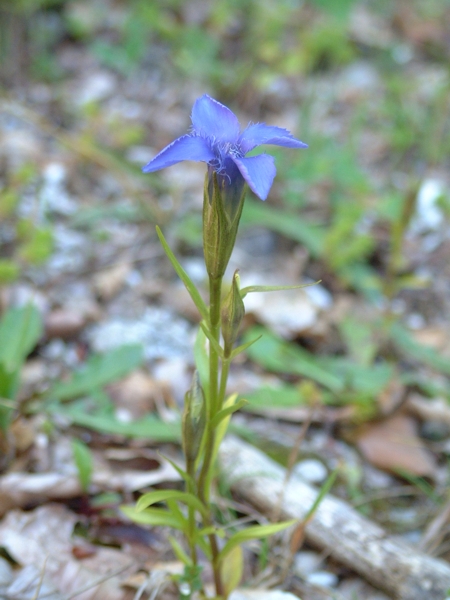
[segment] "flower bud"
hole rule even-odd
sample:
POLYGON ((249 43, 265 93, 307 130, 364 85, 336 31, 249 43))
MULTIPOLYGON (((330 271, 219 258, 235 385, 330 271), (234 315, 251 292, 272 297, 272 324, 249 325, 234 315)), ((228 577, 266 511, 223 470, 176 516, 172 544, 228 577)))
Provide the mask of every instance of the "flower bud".
POLYGON ((182 445, 185 456, 188 461, 195 461, 199 451, 206 423, 206 406, 204 394, 197 371, 195 371, 190 388, 185 395, 185 402, 182 423, 182 445))
POLYGON ((240 326, 245 314, 245 308, 240 291, 240 279, 237 271, 235 271, 233 278, 231 287, 222 307, 221 315, 222 327, 222 334, 224 341, 224 351, 226 358, 230 355, 234 344, 238 335, 240 326))
POLYGON ((205 180, 203 210, 203 244, 206 269, 211 279, 218 279, 223 277, 234 246, 245 197, 246 189, 245 182, 241 175, 232 178, 216 173, 212 167, 208 167, 208 171, 205 180))

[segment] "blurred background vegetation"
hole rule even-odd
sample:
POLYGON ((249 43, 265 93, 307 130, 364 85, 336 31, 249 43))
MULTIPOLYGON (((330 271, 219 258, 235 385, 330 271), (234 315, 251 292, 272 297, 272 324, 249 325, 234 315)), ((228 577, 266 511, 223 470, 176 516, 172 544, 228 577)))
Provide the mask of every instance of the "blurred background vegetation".
MULTIPOLYGON (((132 79, 169 78, 181 91, 186 80, 257 119, 285 111, 298 111, 297 133, 310 143, 310 150, 299 159, 284 155, 279 171, 283 192, 281 201, 288 210, 308 209, 310 192, 327 194, 327 206, 312 208, 313 215, 306 225, 300 223, 294 237, 326 262, 328 268, 348 284, 379 291, 382 284, 366 265, 377 258, 374 219, 383 230, 390 230, 385 241, 396 255, 400 252, 402 228, 413 213, 412 205, 422 180, 430 169, 445 169, 450 149, 449 112, 449 3, 445 0, 431 0, 427 2, 334 0, 217 0, 211 3, 198 0, 0 0, 1 78, 4 92, 11 99, 27 99, 27 89, 39 82, 51 87, 52 125, 70 126, 77 118, 82 131, 72 145, 114 171, 119 167, 111 157, 100 156, 88 143, 102 144, 122 159, 130 145, 151 142, 152 147, 160 145, 139 120, 131 122, 118 114, 114 120, 102 116, 101 103, 93 99, 73 114, 73 106, 64 105, 63 85, 77 67, 61 59, 61 51, 83 47, 93 63, 118 75, 120 92, 132 79), (421 64, 431 68, 426 72, 414 67, 421 64)), ((45 228, 35 232, 23 221, 17 227, 18 258, 40 260, 51 251, 49 233, 45 228)), ((11 211, 18 191, 33 176, 31 164, 10 175, 2 191, 2 215, 11 211)), ((392 295, 398 286, 391 280, 401 267, 402 257, 389 255, 384 272, 387 277, 382 292, 392 295)), ((4 279, 12 278, 16 271, 12 265, 3 265, 4 279)), ((280 221, 275 226, 285 234, 289 223, 280 221)), ((188 228, 180 228, 187 239, 195 239, 188 228)), ((264 215, 251 214, 253 219, 265 219, 264 215)), ((442 197, 443 211, 449 207, 442 197)))
MULTIPOLYGON (((433 349, 415 347, 406 329, 393 329, 398 316, 424 305, 436 307, 429 316, 417 309, 422 324, 444 322, 449 303, 435 287, 436 276, 447 282, 446 261, 429 253, 445 242, 449 214, 448 173, 450 150, 450 3, 446 0, 219 0, 0 0, 2 111, 11 118, 22 119, 77 156, 84 166, 79 168, 73 190, 90 197, 90 205, 71 217, 73 228, 92 228, 92 237, 99 241, 103 232, 95 227, 107 216, 123 221, 165 221, 182 247, 196 252, 200 247, 200 211, 173 210, 164 206, 170 186, 160 175, 143 180, 133 149, 159 149, 186 129, 188 111, 195 97, 206 91, 253 120, 267 120, 287 127, 310 145, 301 155, 276 151, 278 175, 270 202, 264 205, 249 198, 243 217, 243 229, 261 225, 286 238, 293 248, 299 243, 308 252, 307 276, 322 281, 333 294, 348 292, 359 296, 377 311, 385 309, 382 326, 375 318, 362 330, 358 321, 344 320, 338 334, 347 362, 319 364, 324 371, 334 371, 337 381, 324 380, 319 368, 314 379, 346 403, 356 393, 372 399, 392 380, 395 351, 386 342, 386 337, 411 356, 448 375, 449 368, 433 349), (137 201, 131 206, 104 204, 91 165, 117 180, 125 195, 137 201), (85 69, 100 74, 96 85, 109 88, 73 102, 85 69), (163 104, 183 106, 180 115, 163 125, 161 119, 163 104), (125 102, 112 110, 111 95, 130 100, 134 89, 139 106, 125 102), (143 96, 150 81, 153 91, 145 113, 143 96), (156 117, 151 111, 153 102, 160 106, 156 117), (174 90, 167 101, 163 95, 166 88, 174 90), (103 99, 109 95, 107 111, 103 99)), ((2 160, 0 214, 9 231, 1 237, 0 283, 9 284, 34 265, 42 265, 55 250, 52 218, 42 213, 29 214, 17 208, 40 176, 37 162, 27 161, 12 167, 2 160)), ((268 337, 266 352, 255 349, 252 358, 274 371, 286 371, 286 354, 278 366, 267 360, 268 348, 274 357, 281 342, 268 337)), ((311 358, 282 347, 295 363, 291 374, 310 374, 311 358)))

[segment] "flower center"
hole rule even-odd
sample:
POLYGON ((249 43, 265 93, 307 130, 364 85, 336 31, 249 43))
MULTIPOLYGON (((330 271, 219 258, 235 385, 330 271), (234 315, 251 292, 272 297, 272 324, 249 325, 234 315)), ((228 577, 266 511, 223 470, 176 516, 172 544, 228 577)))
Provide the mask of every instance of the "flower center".
POLYGON ((239 144, 228 142, 215 142, 213 145, 214 152, 217 158, 209 163, 219 175, 226 175, 228 170, 231 157, 238 158, 243 157, 244 154, 239 144))

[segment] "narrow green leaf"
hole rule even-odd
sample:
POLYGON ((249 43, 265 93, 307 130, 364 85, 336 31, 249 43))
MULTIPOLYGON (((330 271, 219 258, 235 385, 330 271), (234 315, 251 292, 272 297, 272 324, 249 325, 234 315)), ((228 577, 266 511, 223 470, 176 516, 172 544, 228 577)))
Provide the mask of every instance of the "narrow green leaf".
POLYGON ((321 280, 308 284, 296 285, 274 286, 262 286, 256 285, 252 286, 248 286, 242 289, 241 290, 241 297, 244 298, 248 293, 261 292, 265 292, 278 291, 298 289, 304 288, 319 284, 321 280))
POLYGON ((8 405, 8 401, 14 401, 20 385, 20 372, 28 354, 34 348, 42 333, 42 324, 39 312, 33 305, 31 304, 23 307, 8 309, 0 321, 0 396, 3 400, 0 405, 0 430, 4 431, 8 429, 15 406, 8 405))
MULTIPOLYGON (((162 442, 176 442, 180 440, 181 436, 180 422, 165 422, 154 414, 148 414, 139 420, 128 422, 118 421, 110 402, 108 407, 92 407, 88 400, 73 400, 70 404, 61 405, 57 403, 45 406, 48 413, 61 415, 75 424, 103 433, 107 433, 162 442)), ((98 396, 97 392, 89 395, 96 400, 98 396)))
POLYGON ((9 409, 15 409, 18 405, 19 403, 16 401, 7 399, 7 398, 0 397, 0 406, 9 409))
POLYGON ((203 515, 207 514, 204 506, 198 498, 192 494, 185 492, 173 490, 159 490, 157 491, 149 492, 140 497, 136 505, 136 510, 139 511, 143 510, 153 504, 172 499, 185 504, 193 508, 203 515))
POLYGON ((73 375, 68 382, 60 383, 53 386, 47 393, 48 396, 60 400, 67 400, 85 395, 91 394, 93 390, 100 388, 123 377, 143 363, 143 348, 139 345, 125 345, 114 349, 104 354, 92 356, 87 362, 85 366, 73 375))
POLYGON ((199 535, 195 535, 195 542, 196 544, 210 562, 212 559, 212 555, 210 546, 209 542, 205 539, 205 537, 199 535))
POLYGON ((226 543, 219 555, 219 561, 221 561, 237 546, 246 541, 254 539, 261 539, 267 537, 284 530, 299 521, 295 519, 287 521, 273 524, 252 526, 238 532, 231 537, 226 543))
POLYGON ((313 516, 320 504, 324 498, 329 492, 334 484, 340 469, 335 469, 329 476, 324 483, 320 489, 318 494, 313 504, 304 519, 304 523, 307 523, 313 516))
POLYGON ((224 408, 217 413, 214 417, 211 422, 211 426, 213 429, 217 427, 220 422, 225 418, 232 415, 235 412, 239 410, 244 406, 248 404, 248 401, 244 399, 240 399, 235 405, 224 408))
POLYGON ((263 334, 260 335, 254 339, 247 342, 239 346, 232 351, 230 356, 230 360, 232 360, 238 355, 249 348, 251 346, 260 339, 261 339, 262 335, 263 334))
POLYGON ((287 384, 281 384, 283 385, 269 386, 264 385, 253 391, 245 394, 245 397, 249 404, 246 406, 245 410, 251 412, 254 407, 258 410, 267 408, 269 409, 275 406, 278 408, 287 408, 298 407, 305 404, 306 400, 299 385, 287 384))
POLYGON ((199 537, 204 537, 212 534, 216 534, 220 537, 223 537, 223 532, 222 530, 217 530, 216 526, 209 526, 196 531, 196 540, 198 536, 199 537), (222 535, 218 535, 221 533, 222 535))
POLYGON ((180 264, 171 250, 164 237, 160 228, 156 225, 156 231, 165 252, 172 264, 177 274, 184 284, 199 312, 201 317, 208 322, 209 316, 208 310, 200 294, 186 272, 180 264))
MULTIPOLYGON (((217 456, 218 450, 228 428, 229 422, 231 417, 231 413, 221 419, 217 426, 216 431, 215 443, 213 451, 213 463, 217 456)), ((228 397, 226 401, 224 402, 222 410, 227 410, 235 405, 238 397, 238 394, 235 393, 228 397)))
POLYGON ((168 526, 183 531, 187 528, 187 520, 181 520, 169 511, 157 508, 149 508, 142 511, 138 511, 135 506, 121 506, 119 510, 134 522, 140 524, 156 526, 168 526))
POLYGON ((3 366, 5 370, 11 373, 16 372, 20 369, 27 356, 34 347, 42 334, 42 323, 40 315, 36 307, 31 304, 22 307, 9 309, 3 316, 0 322, 0 362, 3 366))
POLYGON ((203 320, 200 324, 201 328, 216 352, 222 359, 224 355, 223 349, 212 335, 204 321, 203 320))
POLYGON ((0 404, 0 431, 7 432, 12 418, 13 412, 19 404, 13 400, 9 400, 8 397, 15 396, 20 384, 20 371, 12 373, 6 372, 0 363, 0 397, 1 395, 0 404))
POLYGON ((447 357, 443 356, 433 349, 425 346, 416 341, 408 330, 399 323, 395 323, 392 327, 390 332, 392 343, 402 352, 413 359, 428 365, 434 369, 447 375, 450 375, 450 362, 447 357))
POLYGON ((161 453, 159 453, 162 458, 168 462, 175 469, 182 479, 192 487, 195 487, 195 483, 193 479, 189 474, 173 461, 166 456, 161 453))
POLYGON ((18 265, 13 260, 7 259, 0 259, 0 286, 2 286, 10 284, 18 278, 20 274, 20 270, 18 265))
POLYGON ((91 481, 93 466, 92 455, 89 447, 80 440, 76 439, 72 439, 72 448, 75 464, 77 468, 80 482, 83 492, 87 492, 91 481))
POLYGON ((195 363, 206 398, 209 398, 209 358, 207 348, 206 337, 203 329, 199 327, 194 346, 194 355, 195 363))
POLYGON ((299 219, 297 214, 294 212, 259 204, 247 198, 244 206, 242 222, 244 226, 251 223, 252 227, 259 225, 281 234, 306 246, 313 257, 319 257, 323 255, 325 243, 325 236, 326 228, 313 222, 299 219))
POLYGON ((288 373, 303 376, 316 381, 333 392, 337 393, 343 390, 345 386, 345 379, 331 372, 321 364, 321 359, 303 349, 297 345, 285 341, 269 331, 261 327, 254 327, 245 335, 249 337, 257 333, 265 335, 260 343, 252 348, 249 354, 250 358, 258 362, 266 368, 275 372, 288 373))
POLYGON ((188 525, 188 521, 184 516, 178 505, 177 501, 176 501, 172 499, 167 499, 166 502, 169 512, 172 514, 180 520, 180 522, 184 522, 188 525))
POLYGON ((192 566, 192 561, 183 549, 179 543, 173 536, 169 536, 168 538, 174 552, 177 558, 184 564, 188 566, 192 566))

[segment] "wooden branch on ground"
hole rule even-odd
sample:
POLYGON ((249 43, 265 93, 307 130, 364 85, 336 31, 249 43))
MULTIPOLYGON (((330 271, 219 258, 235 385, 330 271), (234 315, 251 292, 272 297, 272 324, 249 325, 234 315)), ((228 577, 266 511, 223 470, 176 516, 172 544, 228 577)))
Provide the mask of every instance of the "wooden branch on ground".
MULTIPOLYGON (((334 559, 352 569, 377 587, 398 600, 444 600, 450 587, 450 564, 419 552, 411 546, 389 536, 380 526, 364 517, 344 501, 328 494, 322 501, 314 516, 305 528, 306 539, 314 545, 326 549, 334 559)), ((256 448, 233 437, 229 437, 224 440, 219 453, 219 462, 222 473, 231 488, 267 515, 271 514, 283 493, 281 517, 286 519, 305 518, 319 491, 294 476, 283 491, 284 469, 256 448)))

